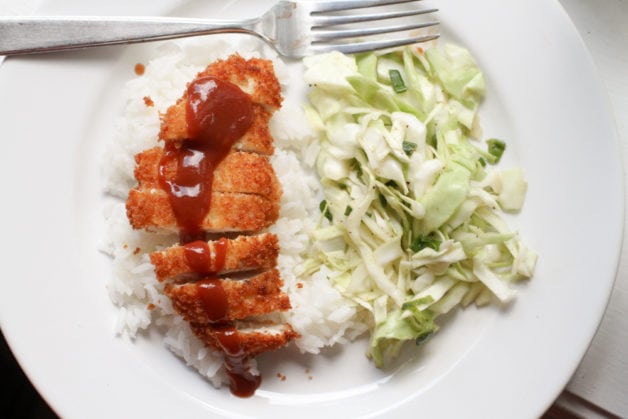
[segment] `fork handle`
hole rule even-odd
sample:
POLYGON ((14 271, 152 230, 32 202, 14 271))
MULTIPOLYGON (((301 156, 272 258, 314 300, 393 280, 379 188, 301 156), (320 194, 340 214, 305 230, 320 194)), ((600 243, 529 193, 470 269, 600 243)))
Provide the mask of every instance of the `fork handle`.
POLYGON ((259 36, 254 30, 257 19, 237 21, 157 17, 53 17, 0 17, 0 55, 16 55, 57 51, 95 46, 134 43, 153 40, 160 40, 191 36, 230 32, 231 33, 246 33, 259 36))

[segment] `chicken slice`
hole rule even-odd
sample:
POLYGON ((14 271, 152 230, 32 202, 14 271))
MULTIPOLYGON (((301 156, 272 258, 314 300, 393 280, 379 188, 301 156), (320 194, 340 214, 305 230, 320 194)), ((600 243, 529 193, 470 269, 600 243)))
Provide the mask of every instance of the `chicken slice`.
MULTIPOLYGON (((253 103, 253 120, 252 124, 243 136, 233 144, 233 149, 238 150, 252 152, 265 155, 272 155, 274 151, 273 140, 268 125, 272 114, 262 105, 253 103)), ((187 124, 186 109, 187 96, 184 96, 168 109, 165 114, 161 115, 161 127, 159 135, 159 139, 165 141, 179 141, 187 139, 190 137, 187 124)))
MULTIPOLYGON (((268 233, 251 236, 240 235, 235 239, 222 239, 218 241, 208 241, 207 245, 209 253, 208 264, 206 271, 221 275, 228 273, 270 269, 276 266, 279 249, 278 239, 276 235, 268 233), (223 258, 216 257, 222 252, 223 258)), ((186 256, 186 248, 180 245, 176 245, 161 251, 150 253, 150 259, 155 268, 156 277, 160 281, 171 279, 179 281, 197 278, 199 275, 186 256)))
MULTIPOLYGON (((269 159, 265 156, 253 153, 234 151, 228 154, 215 168, 213 172, 213 181, 211 187, 213 192, 231 192, 253 194, 257 194, 273 200, 279 200, 281 193, 281 187, 269 159)), ((135 177, 139 183, 138 188, 161 188, 159 177, 160 164, 163 154, 163 148, 155 147, 144 151, 135 156, 136 165, 135 170, 135 177)), ((162 169, 165 180, 170 180, 175 177, 177 169, 177 160, 169 159, 162 169)))
POLYGON ((226 59, 213 62, 197 75, 197 78, 201 77, 212 76, 222 80, 228 81, 238 86, 246 93, 250 95, 253 103, 257 103, 262 105, 272 112, 279 108, 282 102, 281 91, 281 86, 274 72, 274 67, 272 61, 266 59, 254 58, 245 59, 237 54, 233 54, 226 59))
POLYGON ((281 290, 282 283, 278 270, 274 269, 242 280, 212 278, 179 285, 167 284, 164 289, 165 294, 171 299, 174 308, 186 321, 199 324, 212 322, 238 320, 279 311, 289 310, 291 307, 288 295, 281 290), (219 287, 218 291, 213 287, 219 287))
MULTIPOLYGON (((268 227, 278 219, 279 213, 279 201, 275 199, 268 199, 259 195, 236 193, 212 192, 210 209, 200 225, 203 230, 211 233, 234 232, 256 232, 268 227)), ((135 189, 130 191, 126 202, 127 216, 133 229, 146 229, 152 231, 167 231, 178 232, 179 228, 167 194, 163 189, 153 188, 135 189)))
MULTIPOLYGON (((211 76, 233 83, 250 96, 253 105, 254 119, 252 126, 243 138, 239 140, 235 147, 237 149, 258 152, 264 154, 272 154, 273 148, 272 144, 273 140, 268 128, 268 122, 273 112, 282 105, 281 87, 275 75, 272 62, 268 60, 253 58, 246 60, 239 55, 235 54, 224 60, 219 60, 211 64, 196 76, 196 78, 211 76)), ((161 116, 161 127, 159 138, 164 141, 179 141, 190 137, 187 122, 187 90, 180 99, 161 116)))
MULTIPOLYGON (((263 323, 255 324, 249 322, 244 327, 236 323, 233 333, 241 352, 248 357, 254 357, 262 353, 282 348, 290 342, 300 336, 289 323, 279 324, 267 324, 263 323)), ((225 351, 221 342, 221 334, 225 333, 222 327, 209 324, 204 324, 190 323, 191 330, 197 337, 207 345, 218 350, 225 351)))

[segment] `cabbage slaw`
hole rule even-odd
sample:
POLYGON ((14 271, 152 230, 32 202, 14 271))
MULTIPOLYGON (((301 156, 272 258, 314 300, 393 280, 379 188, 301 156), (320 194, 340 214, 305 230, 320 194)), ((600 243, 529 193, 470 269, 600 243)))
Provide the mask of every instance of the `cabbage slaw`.
POLYGON ((371 329, 368 355, 379 368, 397 354, 406 340, 421 343, 439 329, 434 319, 458 306, 483 305, 493 301, 508 303, 515 295, 510 283, 532 276, 537 257, 509 227, 502 217, 503 211, 516 212, 522 207, 527 187, 523 171, 519 168, 496 168, 506 143, 493 139, 483 141, 477 113, 485 92, 484 76, 468 50, 452 44, 427 48, 407 47, 390 51, 351 56, 335 52, 305 58, 305 82, 310 86, 306 115, 320 142, 316 167, 324 192, 319 227, 311 233, 312 248, 302 269, 305 275, 318 271, 323 265, 330 270, 329 279, 348 301, 366 313, 371 329))

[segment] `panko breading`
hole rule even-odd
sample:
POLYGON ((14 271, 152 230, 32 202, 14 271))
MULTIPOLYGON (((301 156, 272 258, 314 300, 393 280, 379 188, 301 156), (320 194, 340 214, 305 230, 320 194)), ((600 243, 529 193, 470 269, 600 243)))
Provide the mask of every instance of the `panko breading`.
MULTIPOLYGON (((249 95, 253 104, 254 117, 252 126, 247 132, 235 145, 234 149, 256 152, 269 155, 273 152, 273 140, 268 129, 268 122, 272 113, 280 107, 282 102, 281 87, 275 75, 272 62, 263 59, 253 58, 246 60, 235 53, 227 59, 214 62, 196 76, 197 78, 211 76, 230 82, 236 85, 249 95)), ((187 91, 183 96, 161 116, 161 130, 158 138, 164 141, 174 141, 187 139, 190 137, 187 123, 187 91)))
MULTIPOLYGON (((224 261, 216 261, 216 241, 207 241, 210 253, 208 271, 220 275, 228 273, 270 269, 276 267, 279 248, 277 236, 270 233, 251 236, 240 235, 236 239, 224 240, 224 261), (219 262, 223 266, 218 266, 219 262)), ((178 281, 198 278, 199 274, 195 272, 186 257, 184 246, 176 245, 161 251, 150 253, 150 259, 155 268, 156 277, 160 281, 171 279, 178 281)))
MULTIPOLYGON (((211 233, 234 232, 256 232, 268 227, 278 219, 279 211, 279 203, 275 200, 270 200, 259 195, 236 193, 212 192, 211 197, 211 205, 208 213, 202 221, 202 229, 211 233)), ((127 200, 127 216, 133 228, 154 231, 178 231, 177 221, 167 194, 163 189, 152 188, 150 189, 134 189, 130 191, 127 200)))
MULTIPOLYGON (((283 283, 277 270, 275 269, 245 279, 236 280, 223 278, 219 280, 226 297, 228 307, 224 321, 239 320, 254 316, 271 313, 277 311, 284 311, 291 308, 288 295, 281 290, 283 283)), ((203 280, 179 285, 167 284, 164 291, 171 299, 175 310, 187 321, 200 324, 211 322, 206 310, 205 303, 200 293, 204 284, 203 280)))
MULTIPOLYGON (((254 357, 262 353, 282 348, 290 342, 300 336, 289 323, 268 325, 264 323, 260 323, 256 325, 249 324, 247 328, 240 328, 236 321, 236 328, 235 332, 241 351, 245 353, 250 357, 254 357)), ((221 332, 221 328, 213 325, 190 323, 191 330, 197 337, 207 345, 221 351, 222 349, 218 336, 221 332)))
MULTIPOLYGON (((278 200, 281 195, 281 187, 278 181, 273 168, 267 157, 259 154, 237 151, 231 151, 215 168, 213 173, 212 192, 227 192, 253 194, 260 195, 272 200, 278 200)), ((163 155, 163 149, 155 146, 136 155, 135 178, 139 181, 138 189, 161 188, 159 177, 160 162, 163 155)), ((166 181, 174 178, 177 168, 177 162, 172 158, 163 168, 163 174, 166 181)))
POLYGON ((218 60, 208 66, 196 76, 197 78, 211 76, 230 82, 238 86, 246 93, 250 95, 252 102, 263 105, 271 112, 280 108, 282 102, 281 87, 277 78, 274 72, 273 63, 267 59, 253 58, 245 59, 236 53, 224 60, 218 60))

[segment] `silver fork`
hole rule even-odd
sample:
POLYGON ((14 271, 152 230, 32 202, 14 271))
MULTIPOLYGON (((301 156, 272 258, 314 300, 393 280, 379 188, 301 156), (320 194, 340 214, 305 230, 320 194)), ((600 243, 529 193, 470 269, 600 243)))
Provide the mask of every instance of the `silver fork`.
POLYGON ((417 7, 420 0, 355 0, 335 1, 326 0, 322 1, 281 1, 260 17, 238 21, 157 17, 0 17, 0 55, 15 55, 57 51, 105 45, 122 44, 222 33, 245 33, 259 37, 270 45, 281 55, 294 58, 335 50, 345 53, 356 53, 428 41, 439 37, 434 33, 413 33, 420 29, 438 25, 438 21, 421 19, 414 21, 414 17, 433 14, 437 9, 417 7), (382 39, 373 35, 394 33, 399 35, 382 39), (379 21, 386 21, 380 25, 374 25, 379 21), (372 12, 366 9, 376 7, 372 12))

